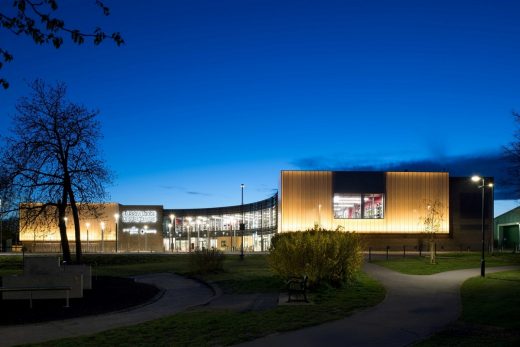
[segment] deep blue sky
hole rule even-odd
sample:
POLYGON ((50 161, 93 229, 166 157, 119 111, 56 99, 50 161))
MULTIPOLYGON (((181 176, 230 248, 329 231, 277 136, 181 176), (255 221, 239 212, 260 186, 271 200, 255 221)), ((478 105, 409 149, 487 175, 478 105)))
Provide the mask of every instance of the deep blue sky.
POLYGON ((519 87, 520 73, 520 1, 368 1, 248 1, 140 1, 106 0, 112 14, 104 18, 91 0, 75 1, 75 6, 61 4, 66 21, 88 30, 98 25, 109 32, 121 31, 127 44, 120 48, 108 41, 95 48, 89 43, 79 47, 68 42, 60 49, 36 46, 27 38, 19 38, 3 33, 0 45, 15 55, 15 60, 0 71, 11 82, 11 89, 0 92, 1 131, 4 135, 17 98, 29 92, 25 82, 38 77, 50 82, 58 80, 68 83, 70 99, 99 110, 105 136, 101 144, 106 161, 118 176, 111 190, 111 200, 126 204, 162 204, 168 207, 205 207, 240 203, 240 183, 246 184, 245 202, 266 198, 277 188, 280 169, 308 169, 405 166, 418 162, 432 162, 449 169, 457 163, 457 174, 473 174, 496 175, 504 170, 490 164, 472 168, 481 156, 496 161, 502 146, 511 141, 514 124, 510 111, 520 109, 519 87))

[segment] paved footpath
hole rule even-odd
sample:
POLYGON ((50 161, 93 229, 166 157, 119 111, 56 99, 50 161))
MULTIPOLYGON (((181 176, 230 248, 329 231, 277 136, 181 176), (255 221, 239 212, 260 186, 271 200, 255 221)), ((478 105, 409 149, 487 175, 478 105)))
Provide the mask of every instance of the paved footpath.
POLYGON ((202 283, 169 273, 162 273, 140 276, 136 276, 136 281, 153 284, 164 290, 164 294, 154 302, 140 306, 136 308, 107 314, 43 323, 0 327, 0 347, 21 344, 41 342, 49 340, 97 333, 106 330, 141 323, 180 312, 188 308, 209 302, 214 294, 212 290, 202 283))
MULTIPOLYGON (((374 264, 365 264, 364 270, 378 280, 386 287, 387 295, 383 302, 374 307, 340 320, 286 333, 278 333, 243 344, 240 346, 290 346, 296 343, 300 346, 383 346, 387 347, 396 346, 406 346, 416 341, 426 338, 458 318, 461 312, 460 291, 461 284, 468 278, 480 275, 480 269, 472 269, 451 271, 428 276, 424 275, 404 275, 374 264)), ((486 269, 488 274, 494 272, 518 269, 513 267, 491 267, 486 269)))

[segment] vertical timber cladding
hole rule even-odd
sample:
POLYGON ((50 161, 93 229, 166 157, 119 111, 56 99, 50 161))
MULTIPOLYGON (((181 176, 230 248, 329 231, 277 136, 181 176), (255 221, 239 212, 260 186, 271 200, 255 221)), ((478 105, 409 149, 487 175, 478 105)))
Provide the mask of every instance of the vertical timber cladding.
POLYGON ((388 233, 399 234, 406 233, 415 234, 424 232, 424 226, 421 218, 425 217, 428 204, 437 200, 442 206, 443 221, 439 233, 449 233, 449 174, 444 172, 398 172, 376 173, 316 171, 281 171, 281 197, 280 209, 281 219, 280 228, 281 232, 304 230, 311 228, 315 225, 319 225, 323 228, 332 229, 341 226, 344 230, 365 233, 388 233), (376 219, 335 219, 333 211, 333 193, 385 193, 384 218, 376 219), (379 181, 378 174, 383 178, 383 184, 379 181))
POLYGON ((425 216, 427 212, 428 204, 437 201, 441 204, 441 209, 443 217, 439 233, 449 234, 449 176, 447 172, 386 172, 386 214, 385 218, 387 221, 386 228, 386 232, 391 233, 420 233, 424 231, 424 225, 421 219, 425 216))
POLYGON ((298 231, 310 229, 315 225, 319 225, 324 228, 332 228, 332 172, 328 171, 281 171, 281 202, 280 206, 281 214, 281 219, 280 228, 281 232, 298 231))

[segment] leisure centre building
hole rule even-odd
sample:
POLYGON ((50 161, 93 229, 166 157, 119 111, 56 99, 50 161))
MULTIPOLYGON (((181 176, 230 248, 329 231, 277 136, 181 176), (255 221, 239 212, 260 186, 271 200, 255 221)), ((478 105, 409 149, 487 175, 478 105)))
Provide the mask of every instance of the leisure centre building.
MULTIPOLYGON (((213 248, 225 251, 238 251, 243 246, 245 252, 265 251, 269 249, 272 236, 279 232, 301 231, 313 228, 335 229, 362 234, 366 247, 400 249, 404 246, 413 249, 421 248, 428 238, 425 232, 424 219, 434 204, 442 217, 436 236, 439 249, 452 250, 478 249, 481 245, 482 212, 484 212, 484 229, 491 236, 493 190, 480 187, 466 177, 450 177, 447 172, 373 172, 351 171, 281 171, 279 193, 261 201, 240 205, 199 209, 168 209, 160 205, 124 205, 116 203, 95 204, 96 208, 81 209, 80 222, 82 249, 87 252, 184 252, 204 248, 213 248), (243 221, 244 227, 243 238, 240 226, 243 221), (482 190, 484 202, 482 211, 482 190)), ((24 217, 24 208, 21 204, 20 215, 20 241, 31 251, 60 252, 60 238, 57 225, 38 218, 30 220, 24 217)), ((75 241, 73 219, 71 215, 66 218, 67 233, 70 243, 75 241)), ((492 178, 486 178, 486 182, 492 182, 492 178)))

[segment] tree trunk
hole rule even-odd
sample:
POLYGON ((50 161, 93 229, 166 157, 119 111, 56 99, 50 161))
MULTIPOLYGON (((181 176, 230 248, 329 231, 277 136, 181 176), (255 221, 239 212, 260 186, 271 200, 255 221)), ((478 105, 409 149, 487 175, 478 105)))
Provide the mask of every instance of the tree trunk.
POLYGON ((68 194, 72 211, 74 223, 75 233, 75 238, 76 260, 76 264, 81 264, 82 258, 81 235, 80 231, 81 227, 80 223, 78 210, 74 195, 70 184, 70 180, 65 179, 68 183, 68 194))
POLYGON ((436 240, 432 239, 430 241, 430 264, 436 264, 436 252, 435 241, 436 240))
POLYGON ((66 195, 64 200, 58 200, 58 221, 60 236, 60 240, 62 248, 63 261, 69 263, 71 262, 71 256, 68 239, 64 219, 66 215, 66 195), (65 203, 62 202, 65 201, 65 203))

